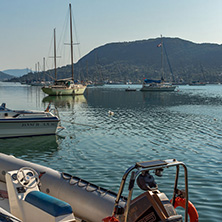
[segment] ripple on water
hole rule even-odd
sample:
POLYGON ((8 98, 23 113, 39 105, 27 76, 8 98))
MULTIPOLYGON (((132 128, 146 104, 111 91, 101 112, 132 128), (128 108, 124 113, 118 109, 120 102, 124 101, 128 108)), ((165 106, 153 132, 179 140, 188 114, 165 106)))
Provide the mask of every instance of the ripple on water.
MULTIPOLYGON (((136 92, 132 94, 125 93, 125 88, 110 86, 86 91, 85 102, 81 103, 72 100, 69 106, 58 106, 62 124, 66 129, 61 132, 64 139, 59 138, 40 140, 27 139, 15 140, 3 140, 0 144, 1 152, 7 153, 51 167, 55 169, 75 175, 106 188, 117 191, 122 177, 125 170, 136 162, 154 159, 167 159, 174 158, 185 163, 188 167, 189 187, 190 200, 194 203, 200 216, 200 222, 220 221, 222 217, 221 205, 222 195, 222 150, 221 146, 222 136, 221 111, 222 87, 217 86, 195 87, 184 86, 180 88, 180 92, 170 93, 148 93, 136 92), (113 116, 108 115, 109 110, 114 112, 113 116)), ((44 97, 43 93, 29 93, 30 87, 25 88, 17 87, 17 93, 21 99, 18 103, 14 98, 14 92, 10 97, 8 103, 22 108, 20 104, 27 104, 27 108, 43 110, 45 103, 36 103, 36 97, 40 95, 40 102, 44 97)), ((166 192, 168 196, 172 197, 172 184, 174 180, 173 171, 165 169, 163 177, 156 179, 161 190, 166 192)), ((183 183, 183 177, 179 179, 183 183)), ((9 89, 7 96, 11 93, 9 89)), ((135 195, 140 191, 136 190, 135 195)))

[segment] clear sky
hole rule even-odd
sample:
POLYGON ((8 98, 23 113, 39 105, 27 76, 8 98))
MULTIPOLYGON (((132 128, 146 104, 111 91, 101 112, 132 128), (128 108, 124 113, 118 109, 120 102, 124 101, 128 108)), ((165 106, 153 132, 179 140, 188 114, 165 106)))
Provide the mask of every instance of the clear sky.
MULTIPOLYGON (((107 43, 141 40, 145 39, 156 38, 161 34, 166 37, 177 37, 197 43, 222 43, 222 0, 0 0, 0 71, 7 69, 15 69, 30 68, 34 70, 37 63, 42 67, 43 57, 45 57, 47 62, 46 69, 51 68, 49 56, 53 54, 52 47, 53 29, 56 28, 57 42, 61 41, 66 19, 68 11, 68 6, 71 2, 76 27, 79 45, 74 47, 75 51, 79 53, 75 55, 75 63, 81 57, 85 55, 92 50, 107 43)), ((59 66, 69 63, 68 59, 65 60, 57 58, 59 66)))

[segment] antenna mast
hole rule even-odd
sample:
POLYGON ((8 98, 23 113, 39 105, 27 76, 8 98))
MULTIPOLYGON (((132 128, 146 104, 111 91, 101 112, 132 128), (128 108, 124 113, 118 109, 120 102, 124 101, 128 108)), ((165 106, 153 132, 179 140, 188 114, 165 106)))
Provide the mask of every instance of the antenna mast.
POLYGON ((74 82, 74 72, 73 57, 73 44, 72 29, 72 17, 71 4, 69 4, 70 16, 70 37, 71 51, 71 65, 72 79, 74 82))

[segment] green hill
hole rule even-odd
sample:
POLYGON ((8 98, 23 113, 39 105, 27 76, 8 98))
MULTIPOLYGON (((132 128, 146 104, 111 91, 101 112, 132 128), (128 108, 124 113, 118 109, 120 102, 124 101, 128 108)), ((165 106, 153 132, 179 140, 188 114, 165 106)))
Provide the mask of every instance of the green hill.
MULTIPOLYGON (((141 82, 145 78, 161 79, 161 47, 156 47, 162 40, 159 38, 153 39, 130 42, 111 43, 98 47, 82 58, 74 65, 75 73, 75 79, 88 80, 94 80, 101 78, 104 80, 115 81, 125 81, 129 79, 134 82, 141 82)), ((222 45, 206 43, 202 44, 198 44, 177 38, 163 38, 164 48, 164 55, 163 59, 164 69, 164 79, 174 81, 178 83, 182 82, 201 81, 214 83, 215 82, 222 82, 222 45)), ((71 76, 71 70, 70 65, 58 69, 58 78, 67 78, 71 76)), ((33 79, 37 76, 31 73, 20 78, 13 79, 13 81, 21 81, 33 79)), ((39 73, 40 78, 49 79, 48 75, 54 75, 53 70, 49 70, 46 75, 39 73)))

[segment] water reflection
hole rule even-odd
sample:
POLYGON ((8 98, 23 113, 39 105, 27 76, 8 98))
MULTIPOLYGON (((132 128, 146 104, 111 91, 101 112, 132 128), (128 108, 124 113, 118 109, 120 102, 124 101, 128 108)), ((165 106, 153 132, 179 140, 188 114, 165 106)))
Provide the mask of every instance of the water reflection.
POLYGON ((59 143, 63 139, 55 135, 51 135, 53 136, 45 136, 29 137, 15 138, 5 139, 1 139, 0 144, 0 152, 3 153, 16 156, 16 157, 20 157, 26 159, 34 158, 43 156, 47 156, 51 155, 57 151, 59 147, 59 143))
POLYGON ((177 101, 178 94, 175 90, 174 92, 141 92, 142 94, 143 102, 145 102, 150 105, 159 106, 170 106, 174 105, 174 102, 177 101))
POLYGON ((87 103, 86 99, 84 95, 80 95, 76 96, 48 96, 43 98, 42 102, 45 104, 51 103, 55 106, 59 108, 66 108, 70 109, 74 107, 74 103, 75 104, 87 103))
MULTIPOLYGON (((61 133, 66 139, 52 139, 51 143, 49 137, 26 138, 6 140, 0 140, 0 152, 14 155, 27 160, 45 165, 80 177, 91 182, 114 191, 118 191, 119 181, 127 167, 138 161, 145 161, 153 159, 166 159, 175 158, 186 163, 189 174, 189 191, 190 199, 195 205, 202 221, 220 221, 221 216, 222 176, 221 148, 222 134, 221 122, 222 98, 222 86, 205 86, 201 87, 181 86, 179 91, 167 93, 162 92, 148 93, 138 91, 131 93, 125 91, 126 86, 107 86, 87 89, 85 96, 67 96, 57 97, 49 96, 45 97, 40 88, 32 88, 9 84, 8 87, 0 87, 0 97, 2 101, 7 103, 8 107, 18 109, 36 109, 43 110, 50 102, 58 107, 62 125, 65 129, 61 133), (113 116, 108 115, 109 110, 114 112, 113 116), (208 203, 214 203, 211 207, 208 203)), ((164 174, 160 181, 157 181, 160 188, 168 188, 169 178, 164 174)))
POLYGON ((114 89, 106 88, 102 88, 100 89, 95 90, 90 90, 90 91, 87 95, 87 100, 88 104, 94 107, 101 107, 109 109, 111 109, 111 107, 115 109, 120 108, 129 109, 133 109, 146 106, 169 106, 174 105, 174 104, 177 100, 178 96, 178 92, 145 92, 137 91, 130 93, 120 88, 114 89))
POLYGON ((76 96, 48 96, 43 98, 42 102, 45 106, 45 107, 50 103, 54 106, 58 108, 60 120, 61 120, 61 124, 63 128, 65 129, 60 132, 59 131, 59 135, 67 138, 76 138, 75 131, 76 133, 76 127, 77 125, 80 131, 82 127, 84 131, 84 120, 82 119, 84 116, 85 107, 87 107, 87 101, 84 95, 80 95, 76 96))

